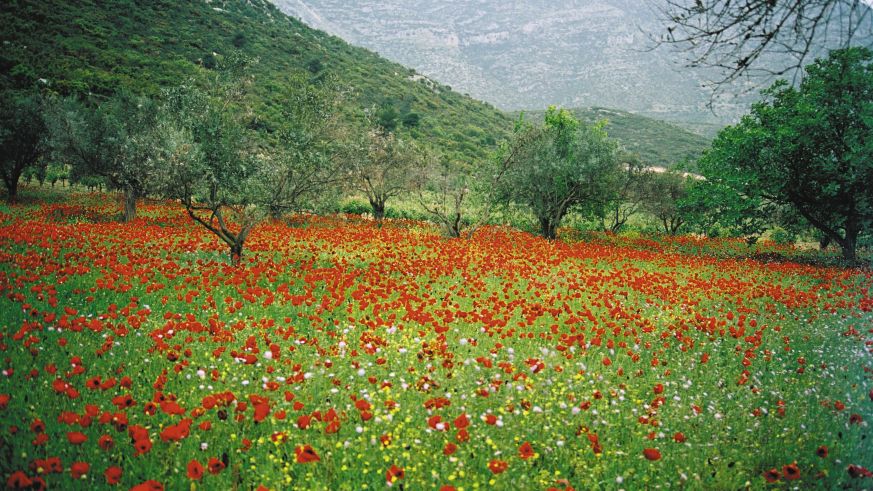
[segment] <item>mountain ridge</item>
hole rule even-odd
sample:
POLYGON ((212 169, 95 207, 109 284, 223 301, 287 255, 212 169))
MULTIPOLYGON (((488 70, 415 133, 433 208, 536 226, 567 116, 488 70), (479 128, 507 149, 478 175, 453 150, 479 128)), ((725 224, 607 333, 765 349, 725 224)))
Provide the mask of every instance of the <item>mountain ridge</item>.
POLYGON ((662 29, 651 4, 625 0, 564 0, 511 3, 494 0, 460 4, 443 0, 363 0, 352 3, 336 0, 273 0, 283 11, 328 32, 341 33, 348 42, 365 47, 508 111, 542 108, 552 104, 567 107, 612 107, 677 124, 701 134, 713 135, 715 129, 734 121, 748 109, 748 100, 715 100, 718 117, 707 106, 710 94, 701 88, 712 75, 705 71, 681 68, 672 50, 660 49, 650 50, 648 34, 662 29))

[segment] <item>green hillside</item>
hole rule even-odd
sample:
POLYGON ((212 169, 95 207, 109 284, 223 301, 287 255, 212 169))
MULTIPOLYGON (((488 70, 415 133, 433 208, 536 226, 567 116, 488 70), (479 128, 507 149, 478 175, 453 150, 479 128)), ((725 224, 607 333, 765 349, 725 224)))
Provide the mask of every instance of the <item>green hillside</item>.
MULTIPOLYGON (((710 139, 669 123, 619 110, 594 107, 572 109, 571 112, 581 121, 589 123, 604 119, 608 122, 606 128, 609 135, 619 141, 625 149, 640 155, 645 162, 651 165, 669 167, 687 159, 696 159, 710 143, 710 139)), ((542 120, 543 111, 525 111, 525 119, 537 122, 542 120)))
POLYGON ((5 0, 0 5, 0 83, 3 87, 40 85, 61 94, 80 93, 106 95, 123 86, 137 92, 154 93, 162 86, 175 85, 215 63, 215 55, 237 50, 259 59, 254 68, 257 126, 268 131, 280 115, 278 109, 288 88, 299 81, 301 73, 312 79, 334 77, 341 85, 351 88, 356 107, 393 106, 403 131, 466 162, 481 160, 512 127, 507 117, 491 106, 452 91, 447 87, 418 76, 411 70, 320 31, 314 30, 287 16, 265 0, 229 1, 110 0, 86 1, 5 0))

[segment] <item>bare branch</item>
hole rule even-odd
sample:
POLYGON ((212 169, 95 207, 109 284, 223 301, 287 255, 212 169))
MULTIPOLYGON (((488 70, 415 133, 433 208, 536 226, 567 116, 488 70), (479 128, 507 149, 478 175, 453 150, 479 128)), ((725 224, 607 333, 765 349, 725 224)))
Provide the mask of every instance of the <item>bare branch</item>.
POLYGON ((742 79, 759 78, 770 79, 787 76, 797 84, 803 72, 802 68, 825 49, 860 45, 873 46, 873 26, 871 8, 860 0, 667 0, 663 6, 657 7, 666 26, 666 33, 654 38, 653 49, 662 45, 673 46, 686 53, 686 66, 717 69, 722 75, 708 84, 713 90, 709 103, 711 109, 720 94, 733 91, 738 88, 736 82, 742 79))

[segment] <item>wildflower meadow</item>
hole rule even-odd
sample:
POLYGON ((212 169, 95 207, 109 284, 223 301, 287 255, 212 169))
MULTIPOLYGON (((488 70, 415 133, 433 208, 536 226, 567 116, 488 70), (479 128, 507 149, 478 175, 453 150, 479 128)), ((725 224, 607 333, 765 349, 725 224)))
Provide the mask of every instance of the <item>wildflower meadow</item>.
POLYGON ((508 228, 483 227, 470 240, 445 238, 423 221, 388 220, 381 226, 355 215, 305 216, 262 224, 253 230, 240 265, 231 266, 224 246, 171 202, 147 202, 132 223, 116 223, 117 202, 103 194, 69 194, 50 201, 0 208, 0 469, 4 486, 11 489, 524 489, 609 489, 872 488, 873 469, 873 273, 868 269, 818 266, 792 260, 798 253, 784 246, 758 245, 775 262, 732 253, 749 247, 735 240, 596 237, 550 241, 508 228))

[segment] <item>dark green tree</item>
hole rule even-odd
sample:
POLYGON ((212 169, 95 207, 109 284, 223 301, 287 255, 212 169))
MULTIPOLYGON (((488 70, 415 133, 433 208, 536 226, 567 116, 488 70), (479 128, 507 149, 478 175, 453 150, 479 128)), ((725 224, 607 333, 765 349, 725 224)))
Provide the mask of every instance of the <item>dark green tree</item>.
POLYGON ((637 155, 626 154, 620 157, 621 165, 614 167, 610 173, 602 175, 603 183, 603 194, 596 199, 592 211, 594 215, 599 221, 602 230, 614 233, 620 232, 630 218, 641 211, 651 189, 649 183, 653 174, 637 155))
POLYGON ((0 173, 7 191, 7 201, 11 204, 17 202, 19 180, 26 168, 37 164, 45 148, 45 124, 43 114, 44 105, 41 96, 33 93, 16 91, 3 91, 0 95, 0 173))
POLYGON ((873 217, 873 86, 873 51, 865 48, 850 48, 831 52, 828 58, 818 60, 806 68, 806 76, 798 89, 780 81, 764 92, 765 100, 755 105, 752 110, 738 125, 723 130, 699 164, 712 189, 730 191, 757 210, 772 206, 790 206, 813 226, 840 246, 845 260, 855 263, 858 236, 870 228, 873 217))
POLYGON ((654 217, 665 234, 676 235, 681 228, 688 221, 687 210, 681 206, 682 201, 687 197, 690 178, 677 171, 668 171, 660 173, 652 173, 649 177, 646 187, 645 198, 642 203, 642 208, 654 217))
POLYGON ((411 188, 413 170, 421 166, 424 154, 410 141, 402 139, 392 132, 385 132, 383 127, 379 125, 370 129, 357 146, 358 150, 350 159, 349 181, 352 187, 366 196, 372 208, 373 216, 380 224, 385 214, 387 202, 411 188))
POLYGON ((341 111, 344 95, 341 89, 329 80, 316 85, 307 83, 301 78, 296 88, 288 93, 281 111, 283 117, 279 126, 274 133, 271 144, 265 152, 262 172, 270 183, 265 189, 266 206, 272 218, 279 218, 283 213, 297 211, 306 204, 312 202, 330 188, 344 180, 346 163, 351 159, 343 159, 343 143, 351 140, 348 134, 351 130, 342 118, 341 111))

